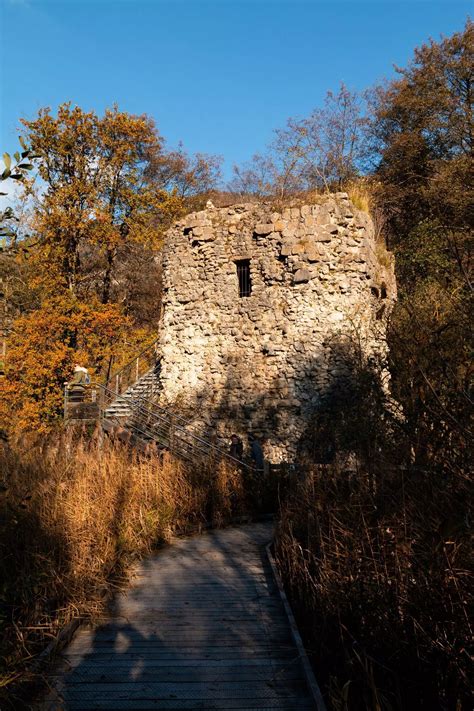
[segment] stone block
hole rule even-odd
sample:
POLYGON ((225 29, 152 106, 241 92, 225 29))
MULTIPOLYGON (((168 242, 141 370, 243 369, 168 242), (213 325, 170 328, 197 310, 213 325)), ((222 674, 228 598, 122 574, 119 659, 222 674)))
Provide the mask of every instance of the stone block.
POLYGON ((193 230, 193 235, 197 240, 201 242, 208 241, 212 241, 216 239, 216 233, 212 227, 194 227, 193 230))
POLYGON ((319 206, 315 212, 313 210, 313 215, 315 218, 318 225, 324 225, 330 222, 331 213, 328 206, 324 205, 325 206, 319 206))
POLYGON ((284 230, 285 226, 284 222, 281 220, 275 220, 272 224, 273 231, 276 232, 281 232, 284 230))
POLYGON ((296 242, 298 243, 293 244, 291 252, 292 255, 299 255, 304 253, 305 251, 305 246, 300 242, 296 242))
POLYGON ((319 242, 331 242, 332 238, 332 234, 325 230, 319 230, 318 233, 313 236, 314 241, 319 242))
POLYGON ((320 252, 313 247, 304 252, 306 257, 309 262, 315 262, 320 261, 321 257, 320 252))
POLYGON ((296 284, 305 283, 309 281, 311 277, 310 272, 306 269, 298 269, 293 278, 293 283, 296 284))
POLYGON ((269 223, 257 223, 254 228, 254 230, 255 234, 260 235, 267 235, 273 231, 274 231, 273 224, 269 223))
POLYGON ((199 226, 209 226, 211 223, 210 218, 207 211, 201 211, 199 212, 190 214, 184 221, 185 228, 189 228, 193 229, 199 226))

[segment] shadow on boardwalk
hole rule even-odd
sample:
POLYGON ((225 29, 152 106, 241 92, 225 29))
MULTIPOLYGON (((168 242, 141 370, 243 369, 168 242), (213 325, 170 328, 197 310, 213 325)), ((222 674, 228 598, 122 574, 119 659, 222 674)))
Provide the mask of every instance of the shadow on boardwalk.
POLYGON ((98 709, 158 709, 180 711, 191 709, 274 709, 291 711, 315 708, 307 690, 299 656, 292 639, 287 619, 265 555, 264 545, 272 538, 271 525, 253 524, 247 526, 217 531, 197 537, 178 541, 139 566, 136 577, 129 590, 115 599, 109 620, 95 629, 81 630, 65 653, 54 684, 55 692, 44 707, 52 711, 98 709))

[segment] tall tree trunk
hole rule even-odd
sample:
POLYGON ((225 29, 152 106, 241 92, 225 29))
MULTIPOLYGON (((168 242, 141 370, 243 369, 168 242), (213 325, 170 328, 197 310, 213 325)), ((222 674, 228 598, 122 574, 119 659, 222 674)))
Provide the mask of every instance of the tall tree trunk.
POLYGON ((115 247, 107 247, 107 262, 104 277, 102 293, 102 298, 101 300, 103 304, 109 303, 112 284, 112 275, 117 251, 115 247))

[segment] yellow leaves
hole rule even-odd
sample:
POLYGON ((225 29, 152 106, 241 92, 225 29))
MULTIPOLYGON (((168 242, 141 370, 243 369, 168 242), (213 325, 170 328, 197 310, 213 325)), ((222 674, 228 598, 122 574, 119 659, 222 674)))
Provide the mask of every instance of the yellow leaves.
POLYGON ((111 109, 107 109, 98 129, 101 138, 106 146, 113 151, 113 155, 116 161, 123 160, 129 160, 132 156, 143 158, 146 149, 161 150, 163 142, 157 131, 154 121, 144 114, 140 116, 132 115, 118 111, 117 105, 111 109))
POLYGON ((87 271, 89 262, 102 269, 105 286, 97 285, 97 293, 102 293, 103 301, 110 298, 110 283, 116 249, 128 242, 157 247, 156 232, 182 211, 182 201, 175 195, 157 191, 149 180, 147 170, 162 150, 162 141, 152 120, 145 115, 135 116, 122 112, 115 106, 101 117, 67 103, 59 107, 56 118, 52 116, 49 108, 42 110, 35 121, 24 121, 29 142, 42 157, 40 172, 46 187, 44 194, 38 197, 39 206, 35 216, 35 228, 40 244, 37 266, 49 288, 51 271, 55 272, 56 281, 76 293, 81 274, 87 271), (100 255, 107 260, 102 265, 96 264, 100 255))

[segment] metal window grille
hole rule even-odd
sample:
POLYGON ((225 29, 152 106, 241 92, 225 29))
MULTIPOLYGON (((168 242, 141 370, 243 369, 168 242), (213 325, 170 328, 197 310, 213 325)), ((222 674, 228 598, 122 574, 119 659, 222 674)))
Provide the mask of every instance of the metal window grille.
POLYGON ((250 260, 242 260, 236 261, 237 272, 239 287, 239 297, 247 297, 251 295, 251 287, 250 264, 250 260))

